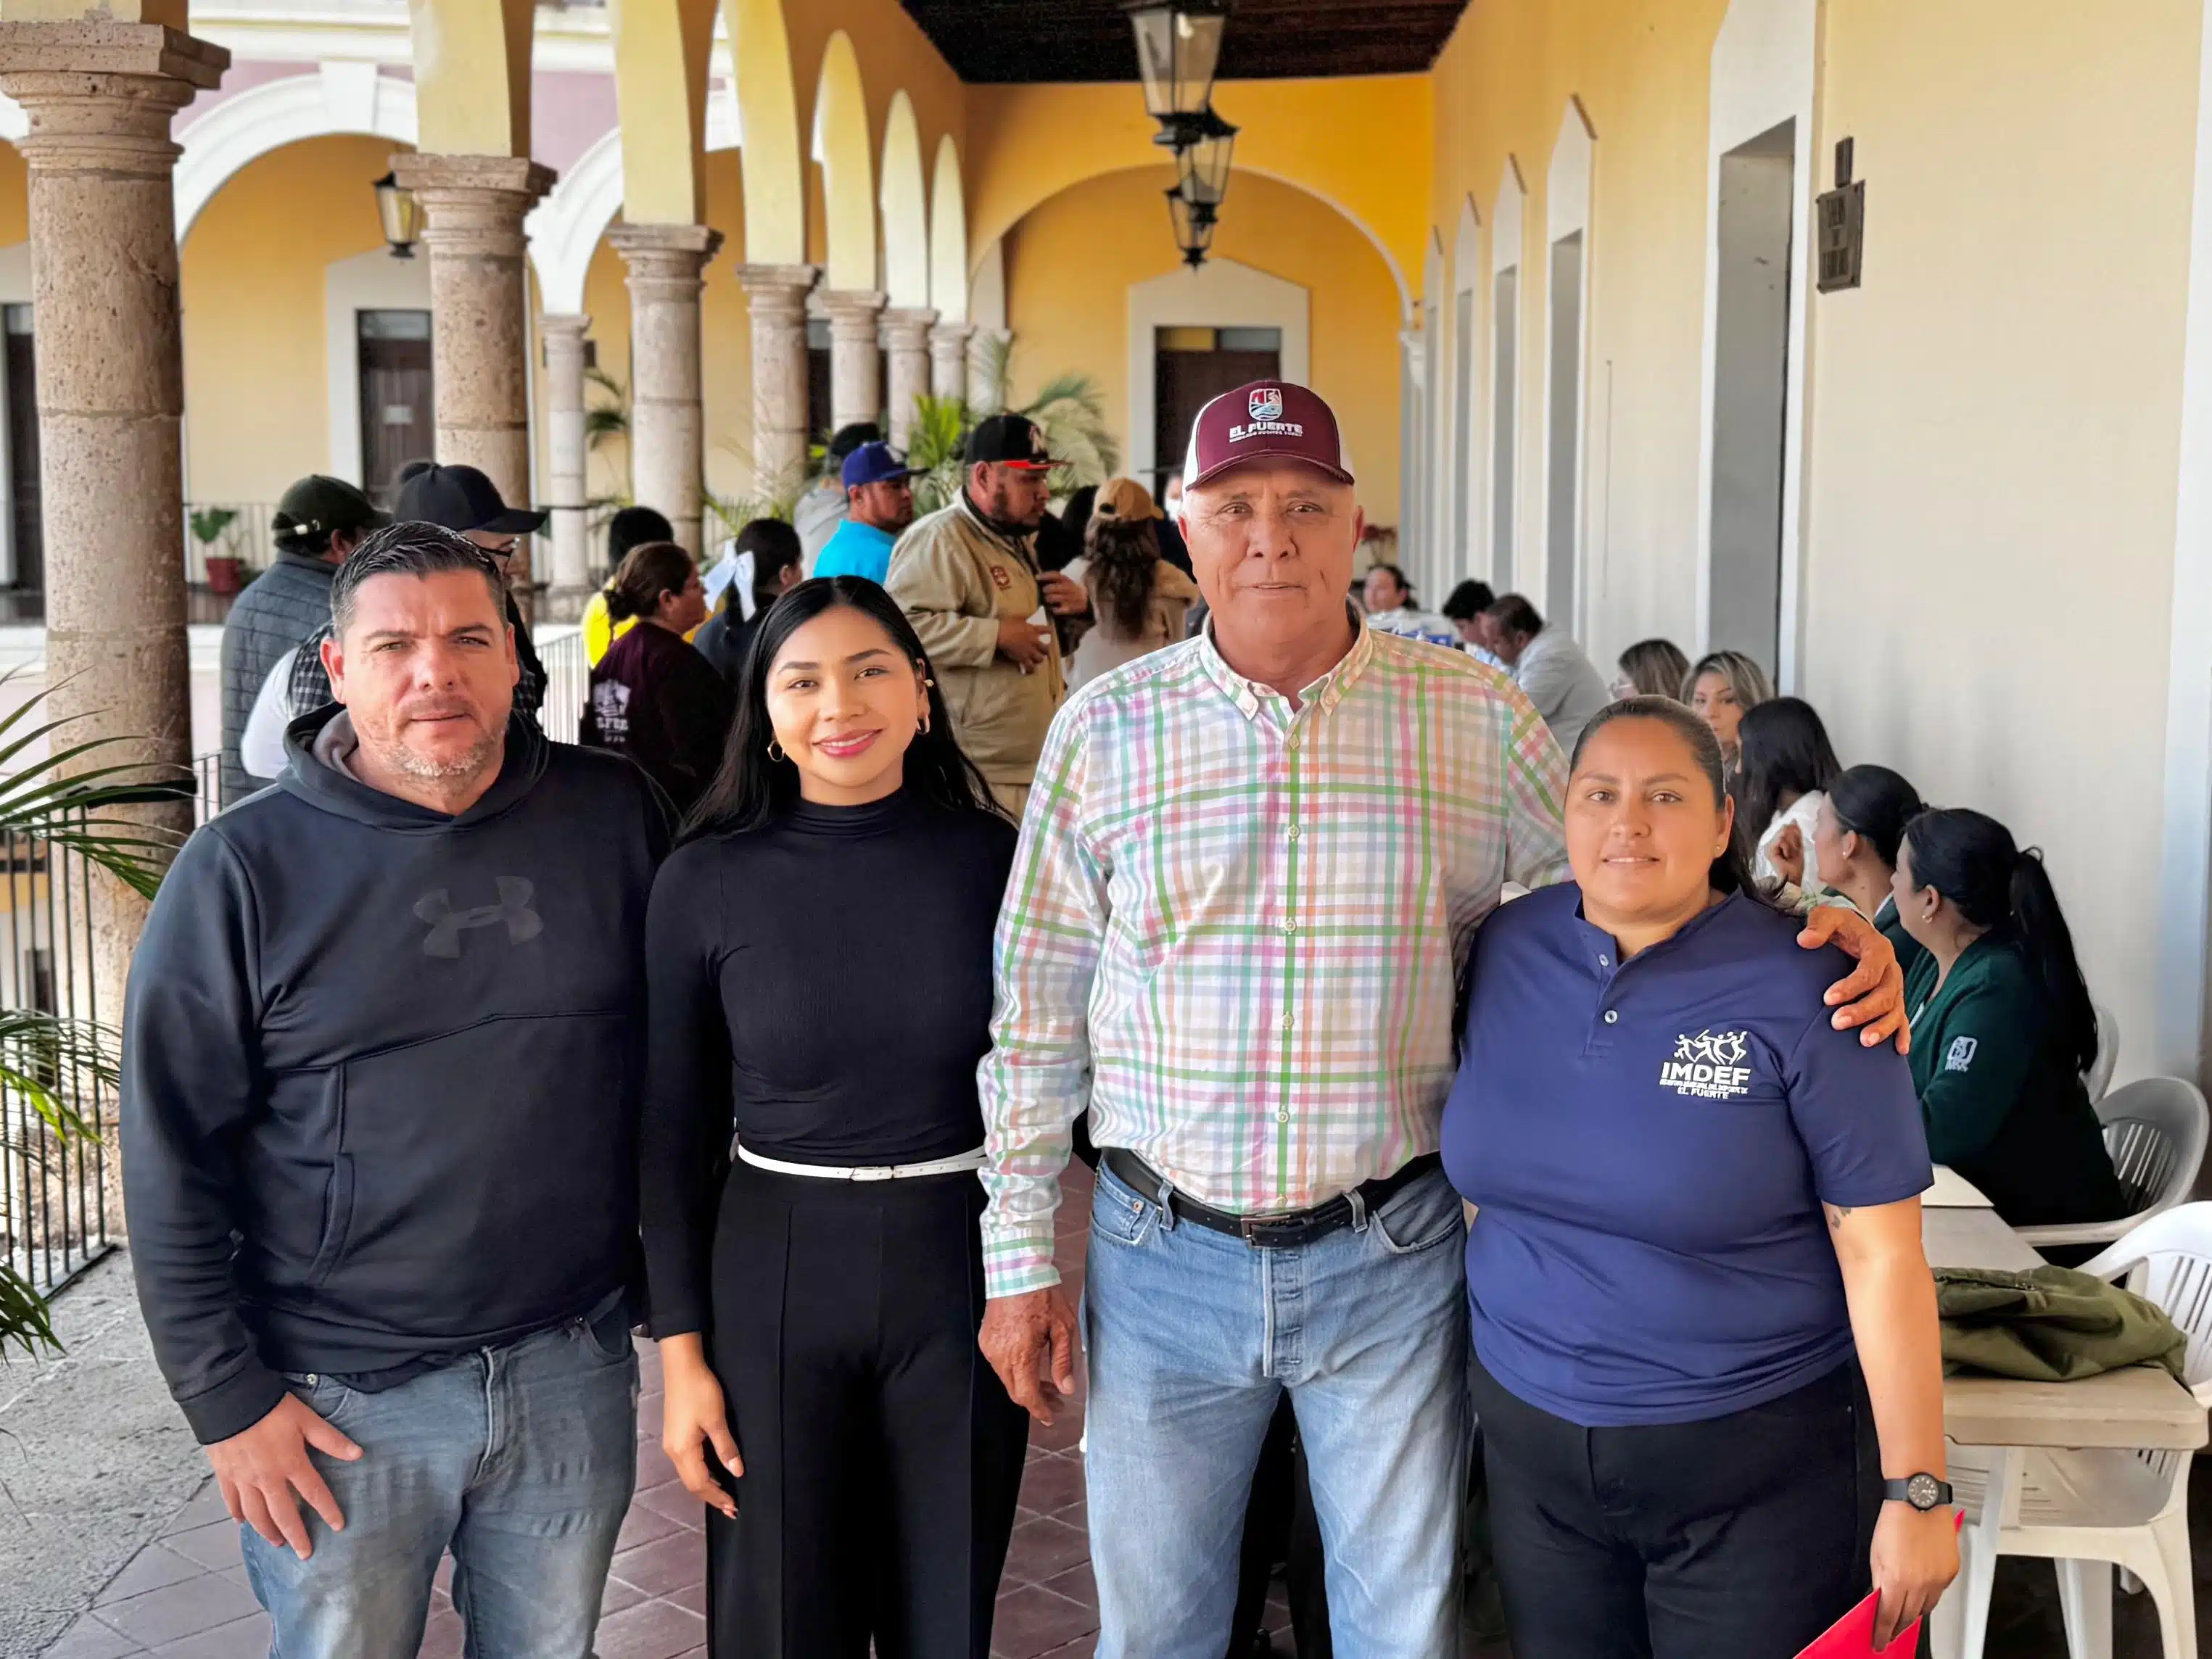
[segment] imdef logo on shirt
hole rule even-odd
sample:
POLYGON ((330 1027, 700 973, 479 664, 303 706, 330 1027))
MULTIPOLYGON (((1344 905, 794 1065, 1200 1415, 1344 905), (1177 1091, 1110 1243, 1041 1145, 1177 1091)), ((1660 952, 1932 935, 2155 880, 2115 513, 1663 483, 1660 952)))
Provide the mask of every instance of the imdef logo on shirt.
POLYGON ((1744 1063, 1749 1054, 1748 1035, 1743 1031, 1713 1032, 1705 1030, 1695 1035, 1678 1036, 1674 1059, 1662 1063, 1658 1082, 1683 1097, 1721 1100, 1748 1095, 1753 1070, 1744 1063))
POLYGON ((1283 402, 1280 388, 1264 388, 1252 392, 1248 399, 1248 408, 1251 419, 1251 424, 1231 426, 1228 434, 1231 443, 1239 442, 1254 436, 1277 434, 1293 436, 1304 436, 1303 423, 1282 421, 1283 402))

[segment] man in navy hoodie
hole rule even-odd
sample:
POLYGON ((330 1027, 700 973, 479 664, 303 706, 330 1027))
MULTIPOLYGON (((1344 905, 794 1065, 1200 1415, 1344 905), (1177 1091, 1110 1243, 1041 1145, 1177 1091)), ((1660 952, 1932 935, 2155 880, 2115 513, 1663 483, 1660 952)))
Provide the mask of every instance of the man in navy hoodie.
POLYGON ((657 792, 623 760, 550 742, 512 707, 519 666, 498 568, 463 535, 404 522, 367 537, 333 580, 334 637, 321 647, 337 701, 294 722, 280 783, 200 829, 163 883, 137 956, 126 1002, 122 1121, 126 1201, 141 1304, 163 1372, 216 1473, 279 1652, 310 1659, 403 1659, 419 1646, 441 1554, 454 1554, 453 1598, 483 1659, 585 1659, 634 1478, 635 1370, 626 1303, 635 1255, 634 1130, 644 910, 668 830, 657 792))

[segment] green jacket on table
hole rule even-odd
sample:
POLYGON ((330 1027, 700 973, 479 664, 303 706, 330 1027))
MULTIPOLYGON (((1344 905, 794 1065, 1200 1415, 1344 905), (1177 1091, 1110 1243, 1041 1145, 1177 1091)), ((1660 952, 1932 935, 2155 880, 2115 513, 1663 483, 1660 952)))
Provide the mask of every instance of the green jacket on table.
POLYGON ((2113 1171, 2087 1091, 2045 1012, 2044 994, 2027 962, 2008 941, 1985 936, 1966 949, 1938 990, 1939 963, 1925 954, 1907 973, 1906 998, 1912 1026, 1911 1063, 1933 1161, 1950 1167, 1987 1195, 2002 1218, 2014 1226, 2112 1220, 2130 1212, 2130 1200, 2113 1171))

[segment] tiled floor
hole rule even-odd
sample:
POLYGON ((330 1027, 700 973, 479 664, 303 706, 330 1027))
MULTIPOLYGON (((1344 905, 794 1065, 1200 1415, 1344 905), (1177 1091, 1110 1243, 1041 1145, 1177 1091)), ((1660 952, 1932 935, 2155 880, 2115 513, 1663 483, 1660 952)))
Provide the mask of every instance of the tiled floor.
MULTIPOLYGON (((43 1659, 119 1659, 143 1655, 173 1659, 265 1659, 269 1626, 245 1581, 237 1533, 210 1481, 107 1586, 88 1613, 47 1650, 43 1659)), ((682 1487, 659 1446, 661 1397, 657 1354, 644 1344, 637 1494, 621 1534, 596 1645, 599 1659, 670 1659, 704 1654, 703 1541, 700 1507, 682 1487)), ((1080 1407, 1033 1436, 1021 1511, 1000 1601, 994 1651, 996 1659, 1068 1659, 1091 1652, 1097 1626, 1084 1521, 1082 1469, 1074 1449, 1080 1431, 1080 1407)), ((1079 1291, 1088 1211, 1088 1183, 1070 1181, 1060 1242, 1073 1295, 1079 1291)), ((422 1659, 459 1659, 460 1626, 446 1594, 442 1571, 422 1651, 422 1659)))

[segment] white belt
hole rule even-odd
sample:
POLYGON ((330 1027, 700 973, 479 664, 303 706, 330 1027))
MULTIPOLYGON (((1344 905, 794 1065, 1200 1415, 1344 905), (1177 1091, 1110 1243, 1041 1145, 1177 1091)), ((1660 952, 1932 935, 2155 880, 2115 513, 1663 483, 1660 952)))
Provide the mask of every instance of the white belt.
POLYGON ((811 1178, 856 1182, 880 1182, 979 1171, 985 1166, 986 1154, 981 1146, 969 1152, 923 1163, 875 1166, 830 1166, 799 1164, 767 1158, 740 1145, 736 1149, 736 1156, 744 1162, 775 1173, 811 1178))

